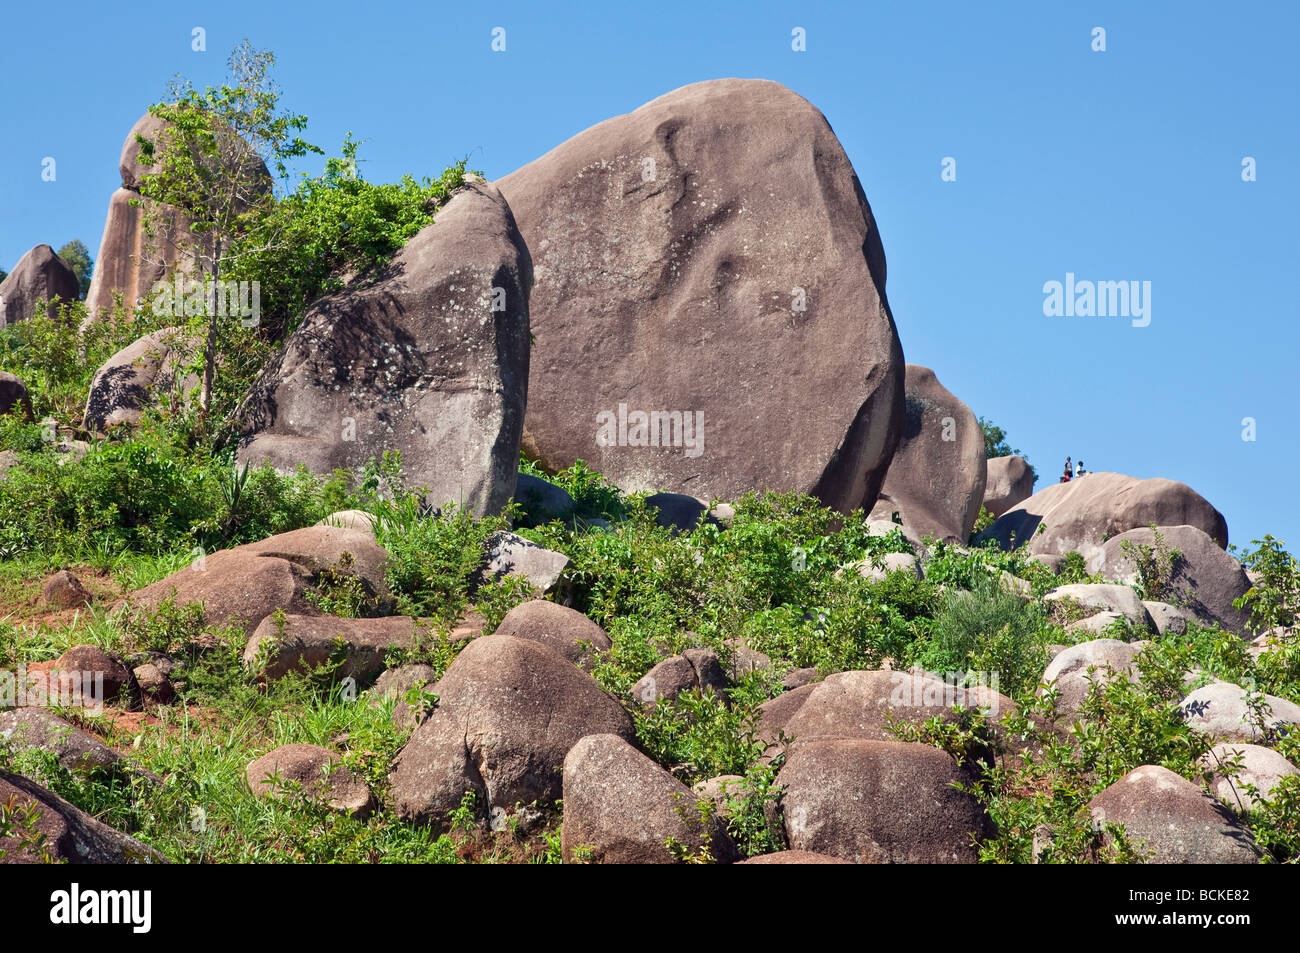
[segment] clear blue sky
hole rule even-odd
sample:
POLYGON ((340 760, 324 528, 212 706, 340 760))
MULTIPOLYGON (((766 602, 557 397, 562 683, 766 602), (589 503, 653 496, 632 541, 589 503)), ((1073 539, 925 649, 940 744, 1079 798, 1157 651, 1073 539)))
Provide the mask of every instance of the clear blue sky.
POLYGON ((81 238, 96 255, 122 142, 130 126, 178 72, 201 86, 224 78, 226 55, 243 38, 276 52, 285 105, 311 118, 308 138, 333 152, 348 129, 364 140, 362 173, 375 182, 435 173, 459 156, 496 179, 588 126, 690 82, 733 75, 783 82, 824 111, 857 169, 880 226, 888 259, 888 291, 908 361, 929 365, 974 411, 999 423, 1035 463, 1043 480, 1055 480, 1067 453, 1094 469, 1183 480, 1223 511, 1237 545, 1269 531, 1300 550, 1295 484, 1300 468, 1300 428, 1296 218, 1300 209, 1299 4, 959 2, 745 3, 263 3, 10 4, 5 14, 3 149, 0 153, 0 264, 10 268, 31 245, 81 238), (1069 272, 1081 279, 1151 281, 1151 324, 1138 329, 1122 318, 1045 318, 1042 285, 1069 272), (941 182, 941 159, 957 159, 957 182, 941 182), (1257 159, 1258 181, 1241 181, 1242 157, 1257 159), (207 53, 190 50, 194 26, 206 28, 207 53), (40 181, 44 156, 57 159, 57 181, 40 181), (791 51, 791 29, 806 29, 807 52, 791 51), (507 29, 504 54, 489 48, 496 25, 507 29), (1243 417, 1256 418, 1257 441, 1241 440, 1243 417), (1091 31, 1105 27, 1107 52, 1093 52, 1091 31))

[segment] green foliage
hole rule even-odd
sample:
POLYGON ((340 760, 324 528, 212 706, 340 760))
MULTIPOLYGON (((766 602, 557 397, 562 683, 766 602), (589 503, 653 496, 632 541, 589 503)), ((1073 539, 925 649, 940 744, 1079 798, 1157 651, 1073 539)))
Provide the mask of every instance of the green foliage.
POLYGON ((1256 574, 1259 580, 1240 598, 1233 602, 1238 610, 1250 610, 1249 627, 1256 632, 1267 631, 1277 626, 1287 627, 1295 625, 1300 612, 1300 564, 1285 548, 1285 543, 1266 534, 1262 540, 1253 540, 1256 549, 1245 554, 1241 560, 1243 568, 1256 574))
POLYGON ((34 553, 117 554, 130 551, 158 554, 198 548, 208 551, 312 524, 339 507, 347 498, 340 478, 324 482, 301 469, 290 477, 266 467, 250 471, 234 512, 223 491, 231 466, 227 458, 180 446, 152 433, 141 433, 136 439, 95 444, 82 459, 48 450, 24 453, 9 479, 0 483, 0 556, 34 553))
POLYGON ((466 178, 465 160, 459 161, 435 179, 404 176, 399 183, 378 185, 368 182, 357 169, 358 143, 348 134, 342 146, 343 157, 327 159, 323 174, 313 177, 304 175, 294 191, 279 202, 234 243, 229 276, 261 281, 263 306, 272 327, 283 328, 307 306, 321 296, 343 288, 348 277, 373 276, 410 237, 434 220, 434 211, 466 178))
POLYGON ((1182 559, 1181 551, 1169 548, 1161 532, 1152 524, 1154 536, 1153 546, 1126 539, 1120 542, 1123 555, 1133 560, 1138 577, 1137 590, 1143 600, 1165 602, 1175 598, 1174 582, 1182 559))
POLYGON ((945 592, 927 636, 911 644, 907 661, 935 673, 965 672, 995 673, 998 679, 997 690, 1015 699, 1032 692, 1050 657, 1045 646, 1056 637, 1048 625, 1041 606, 1000 588, 995 578, 986 578, 972 591, 957 589, 945 592))
POLYGON ((87 321, 85 302, 75 301, 61 305, 55 318, 51 320, 42 304, 31 318, 0 330, 0 369, 18 375, 27 384, 37 420, 47 417, 76 425, 81 422, 89 387, 95 371, 112 355, 136 339, 160 327, 150 314, 129 315, 119 304, 111 315, 102 315, 98 321, 87 321))
POLYGON ((79 240, 73 240, 59 249, 56 254, 69 268, 76 276, 78 281, 80 298, 84 300, 89 288, 93 272, 93 261, 84 243, 79 240))
POLYGON ((478 572, 485 562, 488 536, 509 526, 507 514, 479 519, 451 504, 439 516, 427 512, 418 493, 403 489, 399 455, 387 456, 381 472, 373 467, 361 490, 374 490, 381 482, 396 491, 393 499, 372 498, 368 505, 377 519, 376 538, 389 554, 385 577, 403 613, 430 617, 446 625, 454 623, 469 608, 478 572))

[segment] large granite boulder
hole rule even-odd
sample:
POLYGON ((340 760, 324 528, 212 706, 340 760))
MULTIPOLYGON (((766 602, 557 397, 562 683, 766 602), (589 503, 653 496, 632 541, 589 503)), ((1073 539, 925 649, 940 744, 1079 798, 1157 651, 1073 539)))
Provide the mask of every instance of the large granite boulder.
POLYGON ((1240 564, 1200 529, 1184 525, 1135 528, 1108 540, 1089 563, 1088 570, 1125 584, 1132 584, 1138 580, 1137 564, 1133 554, 1125 552, 1125 544, 1156 548, 1155 534, 1159 533, 1165 546, 1180 553, 1170 577, 1171 591, 1163 596, 1164 600, 1173 602, 1204 624, 1217 624, 1226 631, 1243 632, 1250 613, 1234 608, 1233 602, 1248 591, 1252 584, 1240 564))
POLYGON ((1078 550, 1087 561, 1097 557, 1107 540, 1138 527, 1190 525, 1209 535, 1221 549, 1228 545, 1228 531, 1225 519, 1207 500, 1184 483, 1159 478, 1140 479, 1116 473, 1090 473, 1069 482, 1049 485, 1003 515, 977 539, 978 544, 992 539, 1005 550, 1026 543, 1030 554, 1061 555, 1078 550))
POLYGON ((529 253, 501 194, 492 186, 476 179, 457 191, 429 225, 413 236, 372 283, 354 286, 316 302, 240 410, 239 459, 290 470, 301 463, 318 473, 357 468, 388 450, 399 450, 409 484, 428 487, 427 501, 436 507, 452 502, 477 515, 499 511, 515 493, 529 372, 529 290, 533 280, 529 253))
POLYGON ((78 299, 80 290, 77 276, 57 255, 50 245, 42 244, 34 247, 22 256, 11 272, 0 283, 0 329, 31 317, 36 313, 37 301, 47 301, 46 313, 52 321, 57 315, 59 302, 67 303, 78 299))
POLYGON ((983 432, 970 409, 939 383, 933 370, 919 365, 907 364, 905 377, 906 419, 904 433, 870 517, 888 520, 897 511, 904 524, 923 537, 930 536, 965 544, 980 512, 986 486, 986 463, 983 432))
POLYGON ((537 277, 530 304, 535 340, 524 446, 551 473, 583 459, 626 491, 669 491, 706 499, 734 499, 749 490, 803 490, 844 511, 873 504, 902 431, 904 358, 885 294, 885 259, 879 233, 859 180, 825 117, 802 97, 769 80, 724 79, 689 85, 592 127, 499 181, 534 257, 537 277))
MULTIPOLYGON (((121 187, 112 195, 95 269, 87 296, 88 317, 113 310, 115 294, 120 294, 128 311, 152 299, 154 284, 175 271, 191 274, 197 270, 196 253, 211 252, 206 237, 191 232, 192 221, 182 210, 149 197, 144 177, 159 168, 141 163, 141 136, 160 150, 166 148, 174 126, 148 112, 137 121, 125 138, 119 160, 121 187), (153 216, 153 235, 146 233, 146 216, 153 216)), ((237 206, 242 209, 269 196, 272 185, 268 170, 254 149, 228 128, 217 136, 222 168, 239 168, 237 206)), ((212 168, 211 160, 199 155, 196 163, 212 168)))

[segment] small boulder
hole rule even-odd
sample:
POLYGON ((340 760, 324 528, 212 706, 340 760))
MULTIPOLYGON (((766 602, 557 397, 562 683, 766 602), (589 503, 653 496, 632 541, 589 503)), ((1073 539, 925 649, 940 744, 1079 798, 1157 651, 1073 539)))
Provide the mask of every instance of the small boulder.
POLYGON ((1115 639, 1099 638, 1065 648, 1053 657, 1043 673, 1042 682, 1055 686, 1057 693, 1056 711, 1067 719, 1073 719, 1087 696, 1092 684, 1105 684, 1118 674, 1124 674, 1134 681, 1140 679, 1135 659, 1149 643, 1145 642, 1126 643, 1115 639))
POLYGON ((143 336, 110 357, 102 364, 93 377, 84 412, 85 427, 101 432, 118 425, 139 423, 150 406, 157 405, 179 409, 187 392, 198 386, 198 377, 192 373, 185 373, 183 366, 189 355, 199 344, 199 339, 182 328, 166 328, 143 336))
POLYGON ((17 413, 24 421, 31 422, 34 418, 33 411, 28 389, 23 381, 11 373, 0 371, 0 415, 17 413))
POLYGON ((525 579, 535 591, 544 595, 554 590, 560 582, 563 572, 570 564, 568 557, 561 553, 549 550, 513 533, 498 531, 487 539, 487 563, 480 575, 480 583, 488 583, 508 576, 525 579))
POLYGON ((706 504, 692 496, 678 493, 660 492, 647 497, 645 501, 647 506, 656 512, 656 521, 659 526, 669 529, 674 533, 689 532, 695 528, 708 508, 706 504))
POLYGON ((634 736, 631 717, 591 676, 540 643, 507 635, 491 635, 469 642, 436 685, 439 701, 431 715, 419 725, 397 758, 391 777, 393 802, 398 816, 409 821, 440 826, 471 790, 478 796, 479 809, 513 809, 517 803, 553 801, 561 795, 561 769, 566 753, 584 735, 609 732, 631 740, 634 736))
POLYGON ((987 464, 987 478, 982 506, 996 518, 1001 516, 1033 494, 1034 476, 1027 461, 1023 457, 1013 455, 988 459, 987 464))
POLYGON ((1166 634, 1183 635, 1187 632, 1188 614, 1182 609, 1163 602, 1143 601, 1143 605, 1146 609, 1158 634, 1162 636, 1166 634))
POLYGON ((333 660, 341 661, 336 676, 367 682, 383 670, 387 653, 391 647, 413 648, 417 637, 417 623, 407 616, 375 618, 343 618, 334 616, 286 614, 281 624, 273 615, 262 620, 247 642, 243 655, 244 665, 268 680, 277 680, 292 671, 306 673, 333 660))
POLYGON ((338 812, 360 817, 368 816, 376 803, 368 787, 350 770, 338 764, 340 757, 327 749, 308 744, 290 744, 279 747, 248 764, 245 774, 248 785, 256 796, 300 795, 338 812))
POLYGON ((1179 707, 1179 713, 1186 723, 1217 740, 1245 742, 1260 741, 1270 735, 1288 733, 1300 724, 1300 706, 1283 698, 1266 694, 1254 696, 1263 707, 1258 717, 1248 703, 1251 696, 1244 688, 1227 682, 1216 681, 1192 692, 1184 698, 1179 707))
POLYGON ((67 570, 60 570, 43 580, 41 588, 41 603, 55 609, 80 608, 91 605, 92 597, 77 577, 67 570))
POLYGON ((682 655, 672 656, 661 661, 637 681, 629 691, 629 696, 636 702, 645 705, 653 705, 661 701, 672 700, 686 692, 713 693, 724 696, 727 686, 727 681, 718 655, 710 649, 693 648, 685 650, 682 655))
POLYGON ((737 859, 736 847, 718 817, 713 814, 706 824, 697 808, 698 796, 622 737, 610 734, 591 734, 576 742, 563 761, 563 815, 561 842, 565 860, 581 857, 595 863, 643 864, 680 862, 668 843, 675 842, 684 851, 696 855, 707 848, 714 860, 726 863, 737 859))
POLYGON ((367 694, 373 704, 390 698, 395 702, 392 715, 392 722, 399 727, 413 726, 423 720, 431 709, 423 697, 413 704, 406 701, 411 690, 431 691, 436 679, 436 673, 432 666, 417 663, 386 670, 381 674, 367 694))
POLYGON ((88 702, 128 701, 132 683, 131 674, 118 658, 93 645, 78 645, 67 650, 52 666, 51 679, 57 675, 79 673, 83 692, 83 706, 88 702))
POLYGON ((176 696, 174 686, 170 680, 156 664, 147 663, 134 668, 133 673, 140 690, 143 703, 157 705, 167 705, 174 701, 176 696))
POLYGON ((1252 810, 1268 801, 1274 788, 1283 777, 1300 775, 1300 770, 1277 751, 1258 745, 1239 743, 1221 743, 1213 747, 1201 760, 1202 767, 1215 772, 1210 791, 1236 813, 1252 810), (1232 771, 1226 770, 1229 764, 1235 765, 1232 771))
POLYGON ((1069 600, 1098 611, 1110 611, 1120 613, 1133 626, 1139 628, 1151 626, 1150 619, 1144 606, 1134 590, 1128 586, 1103 584, 1072 584, 1057 587, 1044 595, 1043 602, 1050 603, 1063 600, 1069 600))
POLYGON ((890 573, 901 571, 909 573, 918 579, 922 577, 922 570, 919 562, 914 555, 906 553, 887 553, 877 559, 868 559, 855 564, 856 570, 861 577, 873 581, 884 581, 890 573))
POLYGON ((1141 850, 1150 854, 1150 862, 1165 864, 1256 864, 1260 856, 1248 833, 1224 807, 1194 784, 1164 767, 1147 765, 1135 769, 1094 797, 1088 804, 1094 824, 1123 824, 1128 839, 1141 850))
POLYGON ((45 708, 27 707, 0 712, 0 741, 6 741, 16 750, 37 749, 51 751, 62 767, 72 772, 89 772, 101 769, 113 769, 121 763, 122 757, 93 735, 76 727, 45 708))
POLYGON ((562 488, 546 480, 521 472, 518 477, 514 500, 523 506, 526 514, 524 525, 535 526, 557 519, 565 520, 571 517, 576 507, 575 499, 562 488))

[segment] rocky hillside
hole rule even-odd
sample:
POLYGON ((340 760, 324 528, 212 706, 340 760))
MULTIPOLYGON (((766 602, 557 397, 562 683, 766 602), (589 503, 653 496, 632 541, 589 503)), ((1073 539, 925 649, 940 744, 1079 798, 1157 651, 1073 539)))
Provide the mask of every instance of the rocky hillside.
POLYGON ((264 290, 265 322, 237 309, 208 314, 211 240, 185 244, 198 210, 165 204, 141 158, 176 128, 151 113, 127 137, 88 305, 49 246, 36 246, 0 288, 0 862, 1249 863, 1300 859, 1300 565, 1271 537, 1234 549, 1223 514, 1185 483, 1094 472, 1040 490, 1021 456, 987 457, 983 422, 926 367, 906 362, 885 292, 885 251, 863 188, 824 116, 805 100, 772 81, 721 80, 690 85, 589 129, 493 184, 460 169, 388 192, 332 170, 290 197, 275 197, 226 131, 209 159, 234 153, 242 256, 220 272, 264 290), (256 245, 258 223, 303 240, 297 258, 256 245), (148 209, 169 228, 149 246, 148 209), (347 206, 350 230, 321 209, 347 206))

